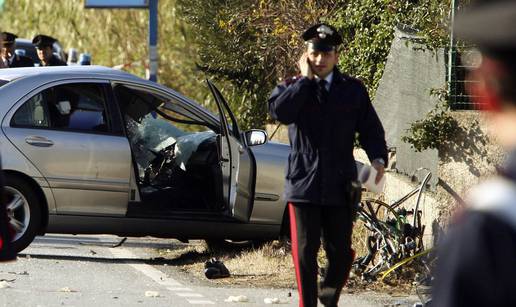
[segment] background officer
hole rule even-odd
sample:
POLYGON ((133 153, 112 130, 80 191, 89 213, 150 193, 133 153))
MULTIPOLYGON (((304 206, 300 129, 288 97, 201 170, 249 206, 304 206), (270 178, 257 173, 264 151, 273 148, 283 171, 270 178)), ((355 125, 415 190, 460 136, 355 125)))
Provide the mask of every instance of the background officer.
POLYGON ((53 54, 53 44, 57 41, 55 38, 45 35, 39 35, 33 37, 32 44, 36 47, 38 56, 40 60, 40 66, 67 66, 66 62, 62 61, 53 54))
POLYGON ((473 98, 485 107, 485 114, 490 126, 490 132, 507 153, 507 160, 499 169, 499 174, 476 187, 468 193, 466 210, 458 215, 445 240, 438 248, 438 264, 433 285, 433 306, 445 307, 452 306, 516 306, 516 1, 486 0, 477 2, 456 19, 456 31, 459 37, 477 45, 481 52, 480 65, 472 73, 469 91, 473 98))
POLYGON ((383 127, 371 103, 366 89, 360 81, 340 72, 336 67, 339 55, 337 48, 343 40, 332 25, 316 24, 305 31, 302 36, 307 48, 299 61, 301 76, 289 79, 275 87, 269 99, 269 112, 273 118, 288 126, 291 151, 289 155, 286 176, 285 197, 288 202, 291 226, 292 251, 295 267, 301 306, 317 306, 317 296, 325 306, 337 306, 341 290, 347 279, 354 255, 351 246, 351 238, 354 209, 359 200, 352 197, 352 181, 356 180, 357 174, 353 151, 356 132, 372 164, 378 171, 377 182, 382 178, 387 157, 387 152, 383 127), (317 287, 317 255, 320 245, 321 233, 328 261, 325 274, 317 287))
POLYGON ((16 35, 8 32, 0 32, 1 43, 0 56, 3 64, 3 68, 24 67, 34 67, 34 63, 31 58, 25 56, 17 55, 15 52, 15 40, 17 37, 16 35))

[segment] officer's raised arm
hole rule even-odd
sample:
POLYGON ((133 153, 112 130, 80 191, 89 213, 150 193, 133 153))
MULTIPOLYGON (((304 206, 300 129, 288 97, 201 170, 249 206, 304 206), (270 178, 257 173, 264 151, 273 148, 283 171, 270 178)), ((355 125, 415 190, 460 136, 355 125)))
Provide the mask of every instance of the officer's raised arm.
POLYGON ((310 78, 302 76, 298 76, 296 77, 292 77, 279 84, 273 91, 268 101, 269 112, 272 118, 279 121, 284 124, 290 124, 296 121, 296 119, 302 107, 307 100, 313 90, 314 85, 312 80, 310 78))

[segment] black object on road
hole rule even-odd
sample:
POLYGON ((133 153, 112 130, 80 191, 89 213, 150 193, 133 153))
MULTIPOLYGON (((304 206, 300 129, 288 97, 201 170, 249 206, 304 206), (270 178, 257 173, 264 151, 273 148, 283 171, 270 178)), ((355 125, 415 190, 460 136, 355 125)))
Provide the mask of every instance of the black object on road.
POLYGON ((205 268, 204 272, 206 277, 209 279, 225 278, 230 276, 229 270, 227 268, 223 263, 222 261, 215 259, 217 258, 213 258, 206 262, 205 263, 205 268))

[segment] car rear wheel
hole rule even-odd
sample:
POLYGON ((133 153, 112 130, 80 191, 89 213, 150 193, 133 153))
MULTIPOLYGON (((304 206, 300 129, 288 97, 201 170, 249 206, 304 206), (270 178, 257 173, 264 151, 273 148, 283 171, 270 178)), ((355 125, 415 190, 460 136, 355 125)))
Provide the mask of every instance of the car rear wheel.
POLYGON ((9 228, 14 231, 13 244, 15 251, 19 252, 26 248, 34 239, 40 226, 41 220, 41 211, 40 202, 33 188, 25 181, 18 177, 7 175, 5 179, 5 188, 4 186, 7 213, 9 220, 9 228))

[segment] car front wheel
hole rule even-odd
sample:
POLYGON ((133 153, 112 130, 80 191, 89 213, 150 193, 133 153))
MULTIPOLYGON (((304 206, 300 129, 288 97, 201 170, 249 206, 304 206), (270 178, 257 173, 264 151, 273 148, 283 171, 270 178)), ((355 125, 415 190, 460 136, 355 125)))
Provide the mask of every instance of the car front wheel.
POLYGON ((4 189, 5 195, 7 213, 9 220, 9 228, 14 232, 13 241, 13 245, 16 252, 19 252, 26 248, 34 239, 40 226, 41 220, 41 211, 40 202, 33 188, 25 181, 18 177, 7 175, 5 179, 5 185, 4 189))

